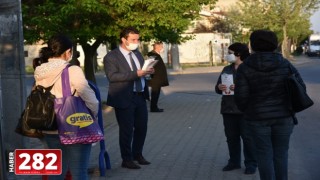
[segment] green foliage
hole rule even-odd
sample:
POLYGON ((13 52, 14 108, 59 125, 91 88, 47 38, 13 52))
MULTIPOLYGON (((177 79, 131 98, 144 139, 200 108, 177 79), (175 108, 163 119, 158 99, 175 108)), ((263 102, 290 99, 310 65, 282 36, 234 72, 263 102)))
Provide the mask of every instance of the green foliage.
POLYGON ((70 35, 75 41, 85 43, 89 40, 94 40, 99 39, 103 42, 113 41, 117 39, 122 28, 128 26, 133 26, 140 30, 142 40, 157 39, 173 43, 179 43, 184 39, 179 35, 186 30, 191 20, 197 17, 199 13, 202 4, 214 3, 218 0, 151 0, 147 1, 137 0, 70 0, 59 1, 47 0, 28 0, 22 2, 24 28, 26 43, 33 43, 41 39, 45 40, 53 34, 60 32, 70 35))
POLYGON ((318 8, 320 1, 318 0, 258 0, 260 1, 252 0, 239 0, 237 3, 237 9, 234 8, 229 14, 231 19, 235 22, 239 32, 241 29, 245 28, 249 29, 249 32, 259 29, 268 29, 273 31, 277 33, 279 40, 287 44, 281 47, 285 48, 288 47, 287 43, 289 38, 293 42, 300 42, 311 33, 310 28, 310 24, 309 20, 312 12, 318 8))
POLYGON ((85 74, 88 80, 95 82, 93 60, 97 49, 101 43, 109 43, 114 45, 118 42, 121 29, 128 26, 135 26, 140 32, 141 36, 141 40, 147 41, 153 39, 160 40, 171 43, 179 43, 191 38, 189 37, 182 37, 181 34, 185 31, 192 20, 198 16, 202 5, 207 4, 213 4, 218 0, 150 0, 146 1, 140 0, 47 0, 22 0, 22 12, 25 43, 30 44, 43 40, 45 41, 54 34, 59 33, 65 34, 72 38, 75 44, 80 44, 84 50, 85 56, 85 74))

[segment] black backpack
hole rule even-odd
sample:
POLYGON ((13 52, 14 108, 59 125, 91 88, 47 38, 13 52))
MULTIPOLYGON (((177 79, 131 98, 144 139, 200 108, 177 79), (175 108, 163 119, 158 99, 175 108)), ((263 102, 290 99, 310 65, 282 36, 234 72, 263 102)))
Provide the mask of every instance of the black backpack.
POLYGON ((57 130, 57 124, 55 118, 55 113, 54 106, 55 96, 49 91, 52 89, 53 85, 49 87, 46 88, 40 85, 36 85, 33 89, 30 94, 27 98, 26 106, 22 117, 22 121, 27 124, 29 128, 39 130, 57 130))

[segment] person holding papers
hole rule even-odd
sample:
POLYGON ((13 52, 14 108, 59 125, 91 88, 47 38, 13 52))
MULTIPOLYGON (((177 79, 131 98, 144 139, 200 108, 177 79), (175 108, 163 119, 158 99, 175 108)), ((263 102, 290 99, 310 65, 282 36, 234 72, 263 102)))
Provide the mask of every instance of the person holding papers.
POLYGON ((222 94, 221 108, 221 112, 223 119, 225 135, 227 139, 227 143, 229 152, 229 159, 228 164, 221 170, 225 171, 229 171, 241 168, 241 138, 243 142, 244 164, 246 168, 244 174, 253 174, 256 172, 257 164, 254 151, 255 149, 253 141, 247 131, 246 127, 246 123, 243 118, 243 114, 237 107, 234 100, 235 78, 236 72, 238 67, 242 62, 245 59, 249 56, 249 50, 246 44, 239 43, 234 43, 228 47, 228 55, 224 58, 231 64, 226 66, 222 71, 220 75, 216 84, 215 89, 216 93, 222 94))
POLYGON ((140 169, 141 167, 133 161, 137 161, 141 165, 146 165, 151 164, 142 155, 143 148, 147 132, 148 113, 146 101, 149 97, 148 88, 145 76, 154 72, 153 68, 142 70, 144 64, 144 60, 142 54, 137 49, 139 45, 139 32, 136 28, 128 27, 129 28, 124 28, 120 34, 120 43, 119 47, 109 52, 104 58, 104 69, 109 82, 109 87, 107 101, 107 105, 114 107, 116 117, 119 127, 119 139, 122 162, 122 167, 130 169, 140 169))
POLYGON ((160 55, 160 54, 163 50, 163 43, 161 42, 155 42, 153 45, 153 50, 148 53, 147 55, 151 58, 153 57, 157 62, 154 67, 155 71, 155 73, 151 75, 151 78, 148 83, 151 88, 151 97, 150 108, 150 112, 163 112, 164 110, 158 107, 158 100, 160 95, 161 89, 161 87, 168 86, 169 84, 168 82, 167 71, 166 67, 160 55))

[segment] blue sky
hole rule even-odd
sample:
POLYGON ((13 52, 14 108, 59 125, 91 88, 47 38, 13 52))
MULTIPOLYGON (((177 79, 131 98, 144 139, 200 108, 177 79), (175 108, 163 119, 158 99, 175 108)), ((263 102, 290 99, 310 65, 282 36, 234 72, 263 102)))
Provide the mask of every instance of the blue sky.
POLYGON ((317 11, 311 16, 310 21, 312 25, 311 29, 315 32, 316 32, 320 33, 320 9, 317 11))

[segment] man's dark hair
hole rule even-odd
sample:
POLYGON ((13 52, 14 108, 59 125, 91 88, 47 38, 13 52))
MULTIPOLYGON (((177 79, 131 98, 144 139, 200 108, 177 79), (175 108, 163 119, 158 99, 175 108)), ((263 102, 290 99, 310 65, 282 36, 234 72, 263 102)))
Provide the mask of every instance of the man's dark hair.
POLYGON ((139 34, 139 32, 136 28, 132 27, 127 27, 123 29, 120 34, 120 41, 121 43, 121 38, 123 38, 127 39, 130 33, 135 34, 139 34))

